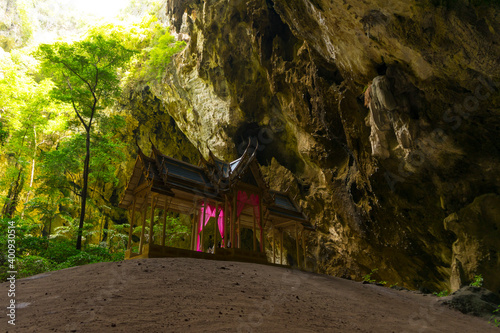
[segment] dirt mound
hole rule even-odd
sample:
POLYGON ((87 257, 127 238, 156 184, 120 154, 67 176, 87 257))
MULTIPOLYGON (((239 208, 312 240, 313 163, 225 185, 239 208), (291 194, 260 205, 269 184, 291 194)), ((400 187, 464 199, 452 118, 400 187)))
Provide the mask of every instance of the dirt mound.
POLYGON ((467 286, 460 289, 449 296, 443 298, 439 301, 466 314, 470 314, 476 316, 480 316, 489 319, 492 315, 493 311, 495 311, 500 303, 500 297, 487 289, 471 286, 467 286))
MULTIPOLYGON (((16 332, 383 332, 500 332, 483 319, 465 315, 439 304, 437 298, 408 291, 398 291, 378 286, 272 266, 233 262, 225 262, 180 258, 131 260, 115 263, 100 263, 48 273, 17 281, 16 302, 18 306, 15 327, 8 325, 5 310, 0 313, 0 332, 16 332)), ((1 292, 0 304, 7 304, 7 292, 1 292)), ((3 283, 0 288, 5 291, 8 284, 3 283)))

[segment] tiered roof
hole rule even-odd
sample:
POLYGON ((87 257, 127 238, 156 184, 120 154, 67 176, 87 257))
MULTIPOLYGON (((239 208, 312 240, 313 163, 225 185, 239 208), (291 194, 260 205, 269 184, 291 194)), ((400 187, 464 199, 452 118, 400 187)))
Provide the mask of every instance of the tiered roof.
POLYGON ((200 167, 173 158, 162 154, 152 143, 152 153, 149 157, 144 154, 140 148, 131 178, 121 202, 119 206, 123 208, 130 208, 134 201, 134 196, 136 201, 136 208, 142 207, 144 200, 148 200, 147 195, 141 196, 137 194, 143 191, 149 191, 167 196, 159 201, 159 205, 168 205, 170 210, 188 214, 193 209, 193 197, 212 199, 222 201, 224 195, 230 192, 236 187, 250 187, 258 189, 271 217, 280 225, 285 226, 295 222, 301 222, 306 229, 315 230, 296 204, 287 194, 270 190, 267 184, 263 179, 259 166, 256 160, 257 143, 254 148, 249 145, 241 157, 228 163, 218 159, 210 152, 208 161, 202 158, 200 167), (170 197, 170 201, 166 201, 166 197, 170 197))

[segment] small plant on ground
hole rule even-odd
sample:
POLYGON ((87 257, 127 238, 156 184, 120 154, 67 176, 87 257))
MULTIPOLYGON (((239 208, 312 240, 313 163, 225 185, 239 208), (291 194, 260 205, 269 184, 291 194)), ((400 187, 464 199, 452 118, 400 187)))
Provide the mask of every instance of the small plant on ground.
POLYGON ((489 323, 495 326, 496 327, 500 327, 500 305, 498 305, 497 309, 493 311, 493 314, 490 318, 489 323))
POLYGON ((447 290, 443 290, 439 292, 435 292, 432 294, 438 297, 445 297, 449 295, 449 291, 447 290))
POLYGON ((475 275, 474 280, 471 284, 470 282, 470 286, 477 287, 482 287, 483 283, 483 278, 481 274, 479 275, 475 275))
POLYGON ((372 283, 376 283, 376 280, 375 280, 371 278, 372 274, 376 272, 377 271, 378 271, 377 267, 376 269, 372 269, 372 271, 368 274, 364 276, 363 277, 363 281, 365 282, 372 283))

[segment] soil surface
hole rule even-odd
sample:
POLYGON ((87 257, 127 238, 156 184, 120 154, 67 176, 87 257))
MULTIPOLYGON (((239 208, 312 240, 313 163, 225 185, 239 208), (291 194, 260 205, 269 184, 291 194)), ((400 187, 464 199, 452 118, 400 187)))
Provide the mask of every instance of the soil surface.
POLYGON ((2 309, 0 316, 0 332, 385 332, 500 332, 484 319, 465 315, 439 304, 437 297, 393 289, 279 267, 246 263, 179 258, 127 260, 123 262, 101 263, 51 272, 19 280, 16 284, 16 327, 7 324, 6 309, 8 283, 1 284, 0 302, 2 309))

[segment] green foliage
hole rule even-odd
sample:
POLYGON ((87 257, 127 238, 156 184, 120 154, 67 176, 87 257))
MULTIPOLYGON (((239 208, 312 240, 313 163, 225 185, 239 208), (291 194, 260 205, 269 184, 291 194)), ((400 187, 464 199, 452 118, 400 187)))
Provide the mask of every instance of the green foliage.
MULTIPOLYGON (((16 224, 16 242, 19 271, 25 276, 60 268, 101 261, 123 260, 123 252, 128 240, 128 224, 118 225, 116 221, 122 218, 114 209, 117 191, 109 191, 119 185, 119 175, 125 163, 125 144, 122 140, 126 123, 123 117, 114 113, 111 109, 120 93, 126 77, 135 77, 142 81, 159 80, 164 73, 174 54, 182 50, 186 43, 177 41, 159 21, 150 14, 142 23, 134 25, 108 25, 91 28, 86 35, 76 41, 40 45, 34 52, 28 48, 0 54, 0 145, 2 149, 0 176, 0 206, 12 203, 6 215, 12 219, 0 219, 0 279, 5 279, 6 267, 7 225, 13 218, 16 224), (87 213, 82 225, 78 224, 78 204, 87 204, 87 213), (74 244, 80 231, 83 239, 83 252, 76 251, 74 244), (89 186, 87 199, 82 195, 85 183, 89 186), (134 58, 134 65, 131 70, 127 62, 134 58), (87 144, 90 152, 87 165, 87 144), (88 172, 84 178, 86 164, 88 172)), ((65 29, 58 24, 69 19, 68 30, 76 30, 76 21, 60 15, 61 6, 52 6, 57 0, 39 0, 35 9, 34 2, 23 0, 23 27, 29 30, 26 35, 45 29, 50 22, 50 17, 57 17, 58 32, 65 29), (33 14, 40 16, 32 21, 33 14)), ((175 246, 184 243, 190 230, 189 223, 179 218, 167 217, 167 244, 175 246)), ((157 223, 154 232, 157 240, 161 238, 161 223, 157 223)), ((133 6, 144 8, 144 2, 137 1, 133 6)), ((148 5, 159 6, 159 1, 148 1, 148 5)))
MULTIPOLYGON (((38 226, 37 234, 41 235, 48 239, 52 229, 52 221, 59 219, 59 221, 65 221, 67 222, 72 220, 72 218, 68 212, 64 210, 64 207, 72 205, 73 201, 71 197, 59 197, 55 194, 57 189, 58 188, 49 188, 46 193, 47 188, 43 187, 45 184, 41 182, 41 187, 37 188, 35 197, 26 204, 26 211, 30 213, 27 217, 31 220, 33 224, 38 226)), ((43 179, 41 176, 37 180, 43 179)))
POLYGON ((47 238, 34 236, 30 234, 23 236, 22 242, 23 248, 23 252, 27 255, 40 255, 45 253, 49 245, 49 241, 47 238))
POLYGON ((8 228, 11 222, 15 225, 16 235, 16 251, 17 255, 32 254, 39 254, 45 249, 45 243, 35 238, 29 234, 37 227, 18 217, 12 219, 0 218, 0 266, 6 263, 7 255, 7 246, 8 228))
POLYGON ((495 326, 496 327, 500 327, 500 305, 498 305, 497 309, 494 310, 492 315, 489 320, 489 323, 495 326))
MULTIPOLYGON (((17 254, 16 252, 18 277, 25 277, 53 270, 58 269, 98 262, 119 261, 124 260, 124 252, 119 252, 113 253, 105 248, 94 246, 89 246, 83 251, 76 250, 72 240, 60 237, 48 240, 46 238, 30 236, 26 234, 27 229, 25 224, 19 223, 16 226, 16 238, 17 254)), ((6 227, 7 223, 7 219, 0 219, 0 245, 2 249, 0 260, 0 281, 4 281, 7 276, 8 264, 6 253, 7 236, 6 227)))
POLYGON ((64 262, 58 265, 57 264, 57 269, 62 269, 71 267, 84 265, 93 263, 102 262, 101 257, 97 256, 98 255, 93 255, 83 251, 79 252, 79 253, 75 255, 70 257, 64 262))
POLYGON ((438 297, 445 297, 449 295, 449 290, 443 290, 439 292, 435 292, 432 294, 438 297))
POLYGON ((134 58, 132 62, 132 68, 127 78, 128 81, 143 81, 147 82, 160 80, 164 74, 173 56, 177 53, 183 50, 186 44, 184 41, 176 41, 174 37, 169 33, 169 29, 159 22, 155 15, 146 15, 140 24, 136 24, 128 29, 127 39, 129 44, 136 50, 141 51, 134 58))
MULTIPOLYGON (((51 93, 53 98, 62 102, 71 104, 77 118, 85 131, 85 150, 83 163, 81 196, 81 206, 76 245, 76 249, 81 249, 83 232, 86 214, 90 171, 94 168, 96 163, 106 166, 106 159, 114 152, 108 150, 105 154, 91 159, 91 142, 95 120, 101 116, 101 111, 112 105, 121 93, 119 71, 124 67, 135 52, 125 47, 122 41, 117 34, 108 32, 102 27, 97 27, 89 31, 84 39, 71 43, 59 42, 51 45, 45 44, 40 45, 36 55, 41 61, 42 73, 54 80, 55 86, 51 93)), ((105 167, 104 174, 109 174, 115 170, 105 167)), ((98 178, 95 173, 91 175, 94 179, 98 178)))
POLYGON ((107 233, 108 239, 108 248, 110 252, 117 255, 121 255, 121 259, 118 260, 123 260, 124 252, 126 248, 128 241, 128 229, 130 225, 128 223, 121 225, 115 225, 113 229, 103 229, 107 233))
POLYGON ((471 284, 470 282, 470 286, 478 287, 482 287, 483 283, 483 278, 481 274, 479 275, 475 275, 474 280, 471 284))
POLYGON ((85 253, 86 252, 92 255, 100 258, 99 261, 104 262, 115 261, 119 261, 124 260, 124 253, 122 252, 111 252, 109 249, 98 246, 90 246, 85 249, 85 253))
MULTIPOLYGON (((176 217, 167 216, 167 225, 166 232, 167 236, 166 240, 166 244, 170 246, 179 246, 182 241, 190 234, 190 229, 180 218, 176 217)), ((157 237, 161 237, 160 233, 157 237)), ((161 230, 158 231, 161 233, 161 230)))
POLYGON ((92 158, 90 165, 92 172, 90 176, 90 182, 91 186, 98 184, 110 184, 114 186, 118 185, 119 180, 117 176, 117 166, 121 163, 125 161, 125 144, 116 138, 116 133, 126 126, 126 122, 122 116, 115 115, 111 116, 100 117, 99 126, 96 133, 92 136, 91 154, 92 158))
MULTIPOLYGON (((377 283, 377 280, 372 278, 372 275, 378 271, 377 267, 369 273, 363 276, 363 281, 368 283, 381 285, 383 286, 385 286, 389 283, 386 281, 378 281, 377 283)), ((397 283, 394 283, 396 284, 390 286, 391 288, 397 285, 397 283)))
POLYGON ((49 245, 46 251, 42 255, 46 258, 55 263, 58 264, 62 263, 68 260, 69 258, 74 256, 80 252, 74 248, 74 243, 69 239, 59 238, 51 240, 49 245))
MULTIPOLYGON (((189 237, 190 231, 190 226, 188 225, 179 217, 167 216, 166 221, 166 235, 165 244, 168 246, 177 247, 181 247, 184 240, 189 237)), ((158 243, 161 238, 163 229, 163 219, 164 218, 160 217, 155 220, 154 231, 154 235, 155 243, 158 243)), ((142 226, 136 226, 133 230, 133 235, 140 237, 142 226)), ((149 234, 149 224, 150 226, 149 219, 146 221, 145 234, 147 238, 149 234)), ((128 236, 126 239, 128 240, 128 236)))
POLYGON ((7 139, 9 134, 8 130, 5 129, 5 124, 4 126, 3 122, 0 122, 0 145, 3 146, 5 144, 6 140, 7 139))
POLYGON ((2 213, 6 217, 11 217, 16 211, 22 202, 25 203, 29 198, 29 193, 26 198, 21 198, 21 194, 27 186, 32 184, 31 173, 38 155, 39 149, 42 144, 48 145, 48 136, 54 137, 54 133, 65 127, 68 108, 52 100, 48 94, 54 85, 48 80, 36 81, 30 74, 36 67, 36 61, 24 51, 16 50, 9 53, 0 53, 0 72, 4 75, 0 76, 0 90, 2 94, 0 101, 0 118, 3 149, 6 153, 7 163, 0 174, 0 187, 8 190, 4 200, 2 213), (57 117, 52 116, 57 113, 57 117))
POLYGON ((376 267, 375 269, 371 269, 373 270, 368 274, 364 276, 363 277, 363 281, 365 282, 372 283, 376 283, 376 280, 375 280, 371 278, 373 273, 377 272, 378 270, 376 267))
POLYGON ((96 28, 89 33, 85 39, 71 43, 63 42, 57 42, 53 44, 41 44, 35 55, 41 62, 42 74, 52 79, 56 86, 51 91, 51 96, 57 100, 72 105, 80 121, 87 120, 87 126, 91 127, 91 121, 96 111, 112 105, 120 93, 118 69, 126 65, 134 51, 126 48, 116 36, 108 35, 96 28))
MULTIPOLYGON (((82 132, 61 140, 56 150, 46 152, 42 152, 43 158, 40 168, 40 174, 37 180, 40 182, 39 193, 62 196, 59 200, 66 198, 72 193, 76 195, 80 194, 82 186, 80 176, 83 171, 83 165, 85 154, 85 136, 82 132), (64 174, 66 177, 59 176, 64 174)), ((91 136, 91 146, 90 151, 92 158, 90 162, 90 167, 92 172, 89 176, 89 183, 92 188, 102 187, 103 184, 118 185, 117 170, 117 166, 125 160, 125 145, 115 137, 118 129, 124 126, 124 121, 122 116, 110 116, 112 117, 101 116, 97 129, 91 136)))
POLYGON ((166 31, 156 39, 158 40, 153 40, 153 45, 154 45, 149 53, 149 59, 146 64, 150 71, 156 71, 157 73, 156 79, 160 79, 165 71, 167 66, 170 62, 173 55, 181 51, 185 47, 186 43, 182 41, 176 41, 174 37, 168 33, 168 29, 166 31))
POLYGON ((57 269, 61 269, 75 266, 79 266, 89 264, 101 262, 105 262, 118 261, 124 260, 124 256, 123 252, 119 253, 110 253, 107 249, 95 246, 87 247, 84 251, 79 251, 74 255, 68 258, 63 262, 57 265, 57 269))
POLYGON ((29 256, 22 257, 18 259, 18 264, 17 268, 18 274, 18 278, 22 278, 43 273, 54 269, 54 263, 47 259, 43 257, 31 255, 29 256))

